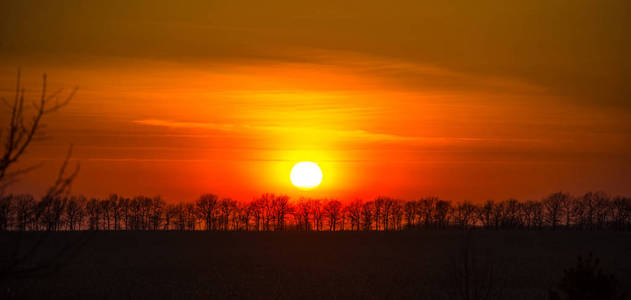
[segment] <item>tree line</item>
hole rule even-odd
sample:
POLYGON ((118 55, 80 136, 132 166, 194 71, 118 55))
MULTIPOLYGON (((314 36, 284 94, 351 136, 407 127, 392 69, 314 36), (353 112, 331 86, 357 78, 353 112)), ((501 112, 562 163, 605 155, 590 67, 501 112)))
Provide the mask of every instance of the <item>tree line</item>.
POLYGON ((368 201, 356 200, 346 203, 335 200, 302 198, 292 202, 287 195, 264 194, 250 201, 237 201, 230 198, 221 198, 214 194, 201 195, 196 201, 181 203, 167 203, 160 197, 150 197, 140 196, 128 198, 113 194, 106 199, 88 198, 81 196, 46 195, 40 201, 28 194, 0 196, 0 231, 68 231, 95 230, 118 231, 122 230, 149 231, 167 230, 188 231, 204 230, 212 231, 385 231, 458 228, 465 229, 530 229, 619 230, 626 231, 631 230, 631 197, 611 197, 603 192, 590 192, 578 197, 558 191, 538 201, 520 201, 513 199, 498 202, 490 200, 479 204, 466 201, 454 202, 433 197, 425 197, 412 201, 405 201, 387 197, 379 197, 368 201))

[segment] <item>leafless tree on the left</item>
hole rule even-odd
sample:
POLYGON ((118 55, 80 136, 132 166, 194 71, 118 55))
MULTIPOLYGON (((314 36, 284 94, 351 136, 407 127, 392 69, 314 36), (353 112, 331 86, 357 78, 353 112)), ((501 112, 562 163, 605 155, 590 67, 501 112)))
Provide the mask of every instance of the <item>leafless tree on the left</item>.
MULTIPOLYGON (((31 218, 38 218, 39 227, 29 233, 25 227, 16 227, 12 230, 7 230, 1 234, 0 261, 0 283, 50 274, 65 266, 68 262, 87 241, 87 234, 81 234, 76 238, 71 238, 55 247, 46 247, 52 231, 60 230, 62 216, 69 201, 69 193, 71 185, 79 170, 79 164, 73 167, 69 166, 73 147, 70 147, 64 161, 61 166, 56 180, 29 214, 31 218)), ((48 94, 46 77, 44 73, 40 98, 30 105, 25 102, 25 90, 21 85, 19 69, 18 72, 14 99, 1 99, 5 107, 2 113, 8 113, 6 121, 0 133, 0 196, 5 197, 7 189, 24 175, 34 170, 37 166, 22 167, 18 165, 34 141, 42 135, 43 120, 49 115, 56 112, 67 105, 76 93, 77 87, 64 95, 63 89, 48 94)))

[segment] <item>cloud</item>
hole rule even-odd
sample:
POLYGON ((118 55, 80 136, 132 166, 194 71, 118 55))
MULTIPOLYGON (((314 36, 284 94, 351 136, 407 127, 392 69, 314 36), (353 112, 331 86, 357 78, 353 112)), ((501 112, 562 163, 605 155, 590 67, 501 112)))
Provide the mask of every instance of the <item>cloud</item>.
POLYGON ((143 120, 135 120, 134 123, 151 126, 174 128, 197 129, 202 129, 240 133, 245 133, 255 131, 260 131, 274 133, 296 134, 301 135, 305 134, 323 136, 335 139, 354 140, 378 142, 398 142, 415 141, 419 138, 383 133, 379 133, 358 129, 346 130, 348 129, 329 129, 308 127, 271 126, 246 124, 242 125, 205 122, 187 122, 167 120, 149 119, 143 120))
POLYGON ((153 119, 146 119, 142 120, 135 120, 134 123, 143 125, 161 127, 187 129, 201 129, 237 133, 260 132, 266 132, 274 134, 293 134, 301 136, 320 136, 336 140, 370 142, 385 142, 414 143, 418 144, 423 143, 442 144, 465 143, 498 142, 516 142, 529 143, 538 142, 542 141, 538 139, 518 138, 492 138, 470 137, 430 137, 408 136, 386 133, 381 133, 358 129, 339 129, 307 127, 281 126, 270 126, 245 124, 241 125, 206 122, 194 122, 153 119))
POLYGON ((225 131, 234 131, 236 128, 236 126, 232 124, 222 124, 203 122, 180 122, 168 120, 147 119, 145 120, 135 120, 134 123, 153 126, 175 128, 195 128, 216 130, 225 131))

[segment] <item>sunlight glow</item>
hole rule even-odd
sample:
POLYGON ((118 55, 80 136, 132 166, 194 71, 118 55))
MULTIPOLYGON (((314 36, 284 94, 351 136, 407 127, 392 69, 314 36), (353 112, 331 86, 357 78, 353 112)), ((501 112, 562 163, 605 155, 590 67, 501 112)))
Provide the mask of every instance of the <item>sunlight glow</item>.
POLYGON ((305 161, 295 164, 291 171, 290 176, 291 182, 296 186, 302 188, 313 188, 317 186, 321 183, 323 176, 322 172, 320 168, 316 163, 312 162, 305 161))

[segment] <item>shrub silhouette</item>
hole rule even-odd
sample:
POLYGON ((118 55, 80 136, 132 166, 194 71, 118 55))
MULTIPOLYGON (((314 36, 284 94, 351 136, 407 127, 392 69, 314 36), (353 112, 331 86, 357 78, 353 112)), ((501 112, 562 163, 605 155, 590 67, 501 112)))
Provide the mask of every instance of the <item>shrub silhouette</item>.
POLYGON ((579 256, 576 266, 564 270, 563 276, 556 289, 550 290, 550 300, 557 300, 564 299, 571 300, 620 300, 625 298, 623 294, 619 292, 618 282, 613 274, 607 274, 599 267, 599 260, 590 253, 586 258, 579 256))

